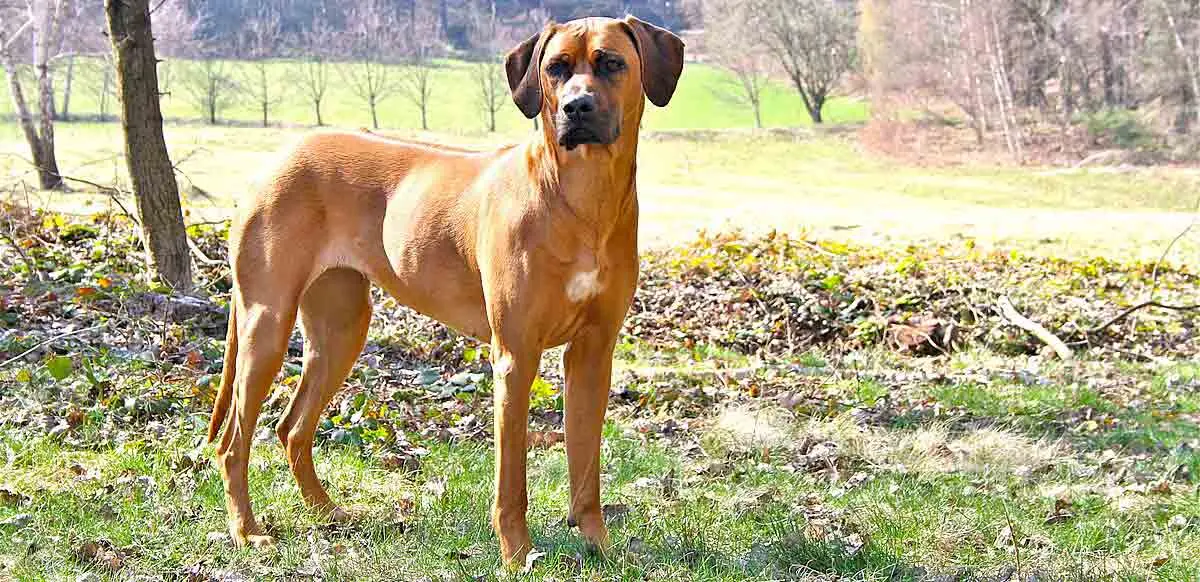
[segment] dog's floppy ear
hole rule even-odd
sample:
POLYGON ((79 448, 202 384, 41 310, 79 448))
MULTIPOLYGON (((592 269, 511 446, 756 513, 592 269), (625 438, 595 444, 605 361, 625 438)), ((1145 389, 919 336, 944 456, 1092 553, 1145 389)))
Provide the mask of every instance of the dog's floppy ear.
POLYGON ((668 104, 676 88, 684 63, 684 42, 670 31, 645 22, 631 15, 625 18, 623 22, 634 41, 642 64, 642 82, 644 91, 648 99, 657 106, 662 107, 668 104))
POLYGON ((555 25, 551 22, 540 32, 527 39, 507 54, 505 66, 509 85, 514 101, 522 113, 529 119, 539 116, 542 106, 542 92, 540 74, 540 66, 545 44, 553 34, 555 25))

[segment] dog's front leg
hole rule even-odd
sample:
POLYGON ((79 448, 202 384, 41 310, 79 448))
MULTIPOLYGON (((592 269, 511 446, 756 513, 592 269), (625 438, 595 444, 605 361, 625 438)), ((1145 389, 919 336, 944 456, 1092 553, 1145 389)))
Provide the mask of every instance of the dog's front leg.
POLYGON ((608 538, 600 501, 600 458, 601 436, 609 393, 613 351, 619 325, 594 325, 584 329, 569 345, 564 357, 564 367, 566 382, 565 407, 565 433, 570 485, 570 504, 568 519, 569 525, 577 525, 585 539, 601 551, 607 550, 608 538))
POLYGON ((541 355, 541 349, 504 343, 498 334, 492 345, 494 389, 495 479, 494 501, 492 511, 492 524, 499 538, 501 555, 507 566, 521 565, 532 546, 526 519, 527 503, 526 459, 527 433, 529 414, 530 387, 538 371, 541 355))

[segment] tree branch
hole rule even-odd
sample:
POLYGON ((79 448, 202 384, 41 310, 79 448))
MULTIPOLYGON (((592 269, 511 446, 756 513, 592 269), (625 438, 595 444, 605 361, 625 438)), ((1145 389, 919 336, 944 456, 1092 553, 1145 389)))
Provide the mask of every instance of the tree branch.
POLYGON ((1070 360, 1074 357, 1071 349, 1060 339, 1044 327, 1020 314, 1007 296, 1001 296, 998 300, 996 305, 1002 317, 1010 323, 1029 332, 1054 350, 1059 357, 1064 360, 1070 360))

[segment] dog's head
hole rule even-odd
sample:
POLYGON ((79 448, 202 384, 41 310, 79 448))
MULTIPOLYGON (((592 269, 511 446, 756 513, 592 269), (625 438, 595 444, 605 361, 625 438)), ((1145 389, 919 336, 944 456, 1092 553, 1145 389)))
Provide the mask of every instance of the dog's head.
POLYGON ((588 144, 611 144, 621 136, 623 130, 636 131, 643 108, 643 95, 657 106, 666 106, 674 92, 683 67, 684 43, 669 31, 628 16, 624 19, 588 18, 561 24, 549 23, 542 32, 529 38, 507 55, 506 70, 514 101, 526 117, 531 119, 541 114, 560 145, 569 150, 588 144))

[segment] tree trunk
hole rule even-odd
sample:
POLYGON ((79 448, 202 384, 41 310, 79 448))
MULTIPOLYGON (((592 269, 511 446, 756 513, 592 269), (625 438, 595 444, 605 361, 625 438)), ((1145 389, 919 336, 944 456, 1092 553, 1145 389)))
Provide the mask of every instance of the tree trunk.
POLYGON ((1193 57, 1189 52, 1182 35, 1171 7, 1163 0, 1162 5, 1179 58, 1183 61, 1186 81, 1181 88, 1183 95, 1183 106, 1177 124, 1181 133, 1187 133, 1192 121, 1200 117, 1200 73, 1200 62, 1193 64, 1193 57))
POLYGON ((70 100, 72 92, 73 77, 75 65, 75 57, 72 55, 68 57, 62 105, 59 117, 63 120, 70 120, 70 100))
POLYGON ((1100 57, 1102 73, 1102 77, 1105 106, 1109 108, 1114 108, 1118 106, 1119 102, 1117 90, 1117 74, 1113 52, 1111 35, 1102 30, 1100 34, 1100 42, 1101 46, 1100 57))
POLYGON ((157 60, 154 49, 149 6, 149 0, 104 0, 109 36, 114 51, 125 141, 125 153, 141 223, 141 233, 152 271, 176 292, 187 292, 192 289, 191 266, 188 243, 174 170, 167 151, 162 130, 162 117, 157 75, 157 60))
POLYGON ((314 100, 314 107, 316 119, 316 123, 318 127, 324 126, 321 110, 321 100, 314 100))
POLYGON ((381 128, 380 127, 377 114, 377 110, 374 95, 369 99, 369 103, 370 113, 372 118, 373 128, 377 130, 381 128))
POLYGON ((38 66, 39 84, 39 146, 41 150, 41 160, 38 164, 38 170, 40 186, 43 190, 60 189, 62 185, 56 158, 54 128, 54 96, 51 73, 48 64, 40 62, 38 66))
POLYGON ((52 141, 51 146, 48 150, 38 131, 24 95, 23 88, 20 83, 17 70, 6 63, 5 68, 9 81, 9 88, 18 122, 30 148, 32 160, 39 177, 39 186, 43 189, 54 189, 61 186, 61 179, 58 175, 57 167, 52 141))
POLYGON ((427 108, 425 103, 422 103, 421 109, 421 113, 422 131, 428 131, 427 118, 427 108))
POLYGON ((110 91, 111 75, 110 68, 105 65, 103 72, 101 93, 99 99, 99 104, 101 121, 108 119, 108 99, 110 91))
POLYGON ((260 79, 259 80, 262 93, 262 126, 265 128, 269 126, 270 93, 270 86, 268 82, 266 63, 260 62, 256 64, 259 68, 260 79))

